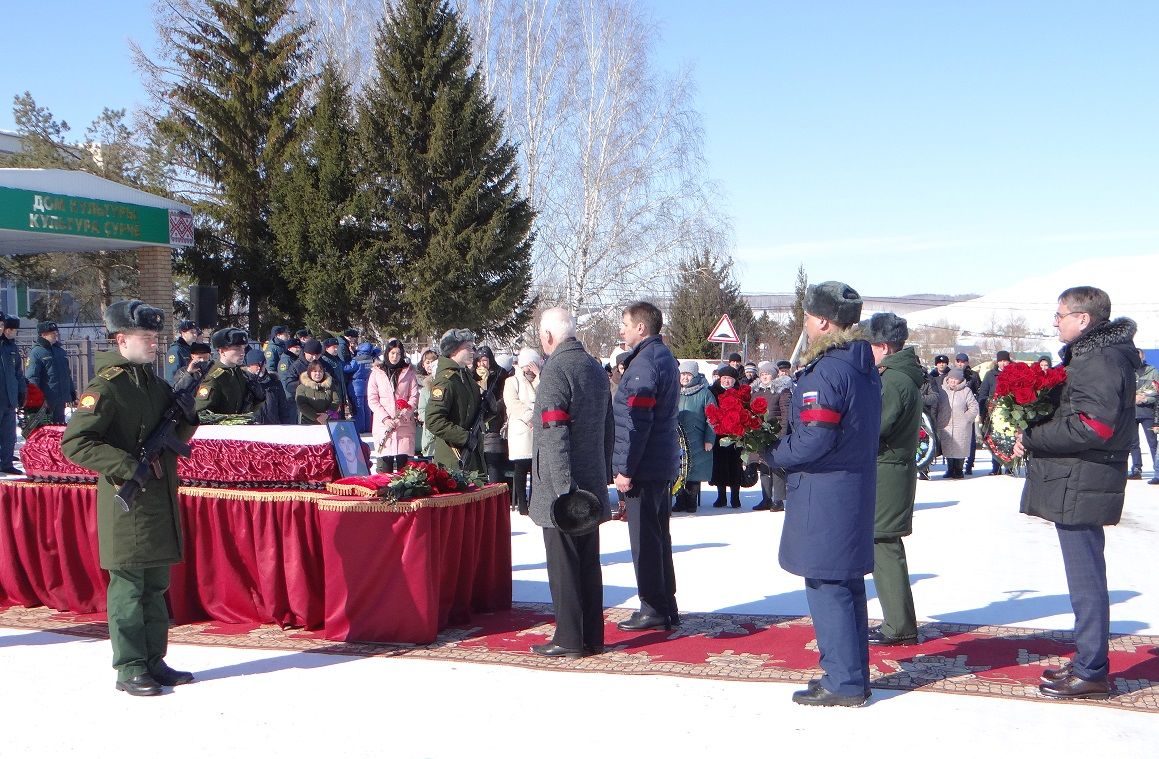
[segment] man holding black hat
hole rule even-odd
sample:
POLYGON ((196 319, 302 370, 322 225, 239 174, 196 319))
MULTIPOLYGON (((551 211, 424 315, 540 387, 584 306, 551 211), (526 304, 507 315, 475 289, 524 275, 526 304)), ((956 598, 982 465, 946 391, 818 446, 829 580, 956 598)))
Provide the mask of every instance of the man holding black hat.
MULTIPOLYGON (((174 401, 173 390, 152 371, 163 323, 162 311, 137 300, 113 302, 104 313, 104 323, 114 342, 114 350, 96 353, 96 374, 80 398, 62 438, 61 450, 71 462, 100 474, 97 484, 97 525, 101 568, 108 570, 107 613, 117 689, 135 696, 158 696, 164 687, 192 682, 193 674, 171 669, 166 663, 169 616, 164 595, 169 585, 171 565, 183 561, 183 541, 177 494, 177 455, 166 448, 159 456, 154 478, 139 494, 128 512, 113 501, 118 487, 134 476, 143 439, 156 429, 174 401)), ((188 442, 196 428, 197 418, 191 397, 187 395, 176 430, 177 437, 188 442)))
MULTIPOLYGON (((1010 352, 1003 350, 998 350, 995 355, 995 366, 981 382, 978 397, 979 416, 985 431, 988 425, 989 402, 994 396, 998 376, 1011 362, 1010 352)), ((1004 467, 997 456, 992 456, 992 475, 999 475, 1004 467)))
POLYGON ((907 645, 917 643, 917 624, 904 545, 901 538, 911 535, 917 476, 915 457, 923 407, 921 393, 926 377, 914 349, 904 345, 908 337, 908 321, 892 313, 879 313, 860 323, 859 328, 865 340, 870 343, 881 379, 882 408, 876 470, 876 486, 873 553, 874 559, 873 575, 875 588, 883 611, 883 625, 868 630, 870 645, 907 645))
POLYGON ((788 474, 785 518, 778 562, 787 571, 805 578, 806 598, 815 629, 824 677, 792 695, 794 702, 811 705, 861 706, 869 697, 868 623, 864 576, 872 571, 877 456, 881 419, 881 383, 870 346, 851 327, 859 321, 862 305, 860 294, 846 283, 830 281, 808 287, 804 301, 804 328, 810 342, 792 399, 791 429, 765 457, 770 467, 784 469, 788 474))
POLYGON ((200 384, 196 396, 196 412, 206 411, 217 414, 243 414, 252 412, 259 408, 265 399, 265 391, 253 375, 241 368, 244 362, 248 344, 248 337, 245 331, 237 328, 225 328, 214 333, 211 338, 211 346, 218 351, 218 359, 200 384))
POLYGON ((59 328, 55 322, 47 321, 38 323, 37 331, 39 336, 37 342, 30 351, 25 368, 25 377, 28 382, 36 385, 44 395, 50 418, 50 424, 65 424, 65 405, 71 403, 75 403, 77 398, 76 391, 67 354, 59 342, 59 328))
POLYGON ((16 409, 24 405, 27 394, 27 381, 21 369, 22 365, 20 351, 15 339, 20 323, 20 318, 6 316, 0 336, 0 473, 19 475, 23 473, 14 466, 14 459, 16 436, 16 409))
POLYGON ((190 359, 187 366, 179 368, 174 375, 172 385, 174 391, 180 391, 200 383, 200 379, 212 364, 210 343, 195 341, 189 345, 190 359))
POLYGON ((166 356, 164 372, 165 379, 172 387, 177 370, 186 367, 190 361, 189 347, 198 335, 198 325, 190 320, 181 320, 177 326, 178 334, 175 340, 171 343, 166 356))
POLYGON ((530 648, 540 656, 576 658, 602 652, 604 643, 603 594, 598 525, 610 517, 607 487, 615 430, 610 397, 603 390, 606 375, 598 361, 588 354, 575 337, 575 321, 571 314, 560 308, 547 309, 540 319, 539 340, 547 359, 541 372, 533 410, 530 518, 543 528, 549 584, 557 623, 552 641, 530 648), (568 512, 556 513, 576 492, 595 499, 599 515, 568 524, 568 512))
POLYGON ((467 329, 449 329, 439 341, 440 354, 432 376, 431 391, 425 413, 425 427, 435 439, 435 462, 450 470, 459 468, 480 473, 486 473, 480 415, 486 415, 486 410, 480 408, 483 398, 473 370, 475 354, 475 335, 467 329), (467 459, 464 466, 459 465, 461 456, 467 459))

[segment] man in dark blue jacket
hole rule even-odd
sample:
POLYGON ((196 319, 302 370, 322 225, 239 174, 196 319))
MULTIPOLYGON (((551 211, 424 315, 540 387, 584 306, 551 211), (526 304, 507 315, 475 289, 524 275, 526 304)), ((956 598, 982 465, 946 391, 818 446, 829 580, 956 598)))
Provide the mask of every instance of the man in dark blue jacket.
POLYGON ((806 597, 814 625, 824 677, 792 695, 795 702, 812 705, 861 706, 869 697, 868 621, 864 576, 874 568, 873 548, 877 457, 881 414, 881 383, 870 345, 849 329, 860 319, 862 301, 857 291, 843 283, 830 281, 808 287, 804 302, 804 326, 810 342, 792 398, 790 431, 766 457, 770 466, 787 472, 787 496, 779 559, 783 569, 805 578, 806 597))
POLYGON ((172 386, 175 380, 175 375, 178 370, 187 367, 190 361, 190 345, 197 339, 199 332, 197 324, 190 320, 181 320, 177 326, 178 335, 171 344, 167 352, 164 370, 164 379, 172 386))
POLYGON ((631 547, 641 607, 630 619, 617 625, 622 630, 670 629, 679 624, 670 531, 671 487, 678 473, 679 457, 677 426, 679 383, 678 363, 659 335, 662 325, 662 313, 651 303, 637 301, 623 310, 620 334, 630 351, 614 398, 615 442, 612 465, 615 486, 625 496, 631 547))
POLYGON ((67 354, 59 342, 59 328, 55 322, 47 321, 38 324, 38 340, 29 353, 25 370, 25 376, 28 382, 34 384, 43 392, 51 424, 65 424, 65 404, 74 403, 78 400, 67 354))
POLYGON ((0 472, 7 474, 23 474, 20 470, 16 469, 13 461, 16 437, 16 409, 24 405, 27 391, 27 382, 22 371, 22 363, 19 349, 15 341, 16 334, 20 326, 20 320, 15 317, 4 318, 2 337, 0 335, 0 472))

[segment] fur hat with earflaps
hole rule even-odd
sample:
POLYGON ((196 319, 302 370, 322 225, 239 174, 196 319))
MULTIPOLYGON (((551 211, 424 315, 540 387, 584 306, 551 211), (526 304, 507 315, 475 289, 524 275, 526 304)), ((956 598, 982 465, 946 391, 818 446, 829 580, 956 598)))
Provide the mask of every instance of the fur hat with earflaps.
POLYGON ((816 317, 823 318, 842 326, 849 326, 857 323, 860 319, 863 302, 858 292, 847 284, 836 281, 827 281, 814 285, 810 285, 807 289, 803 304, 803 310, 816 317))
POLYGON ((164 323, 164 315, 162 310, 148 305, 142 301, 136 299, 118 301, 111 304, 105 310, 103 317, 104 324, 108 333, 113 334, 134 330, 163 331, 164 323))
POLYGON ((893 313, 876 313, 868 319, 861 321, 858 326, 864 339, 871 344, 903 344, 908 338, 908 324, 905 319, 893 313))

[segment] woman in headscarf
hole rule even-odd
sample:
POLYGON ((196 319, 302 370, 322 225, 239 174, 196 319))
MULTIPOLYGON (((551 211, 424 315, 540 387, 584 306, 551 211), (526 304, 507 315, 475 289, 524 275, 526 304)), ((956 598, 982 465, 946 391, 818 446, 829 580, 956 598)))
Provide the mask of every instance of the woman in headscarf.
POLYGON ((383 353, 371 373, 367 389, 367 400, 373 415, 372 433, 378 458, 377 472, 393 472, 404 468, 415 451, 415 442, 419 388, 417 377, 407 358, 402 343, 395 338, 385 344, 383 353))
POLYGON ((697 511, 699 505, 702 482, 711 478, 713 463, 713 446, 716 436, 706 417, 705 409, 715 401, 696 360, 680 361, 679 368, 680 394, 679 398, 678 423, 687 443, 688 471, 684 485, 676 495, 676 504, 671 511, 691 513, 697 511))
POLYGON ((947 373, 940 387, 937 414, 938 433, 942 452, 947 462, 947 471, 943 478, 958 479, 964 478, 964 463, 970 452, 974 422, 978 415, 979 409, 977 400, 967 383, 962 369, 956 367, 947 373))

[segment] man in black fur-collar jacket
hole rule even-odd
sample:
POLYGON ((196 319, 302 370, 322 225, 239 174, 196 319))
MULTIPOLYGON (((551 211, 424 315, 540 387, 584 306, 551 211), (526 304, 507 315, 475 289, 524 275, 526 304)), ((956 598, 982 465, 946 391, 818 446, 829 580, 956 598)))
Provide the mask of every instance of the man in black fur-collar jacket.
POLYGON ((1054 698, 1108 698, 1109 603, 1104 552, 1104 525, 1118 524, 1123 508, 1129 450, 1136 432, 1134 415, 1135 373, 1140 363, 1133 341, 1137 325, 1127 318, 1110 321, 1111 301, 1104 291, 1091 287, 1074 287, 1061 293, 1054 320, 1064 347, 1060 353, 1068 376, 1061 388, 1058 408, 1049 419, 1021 433, 1013 454, 1030 454, 1021 507, 1022 512, 1056 523, 1075 620, 1075 656, 1061 668, 1044 670, 1040 692, 1054 698))

